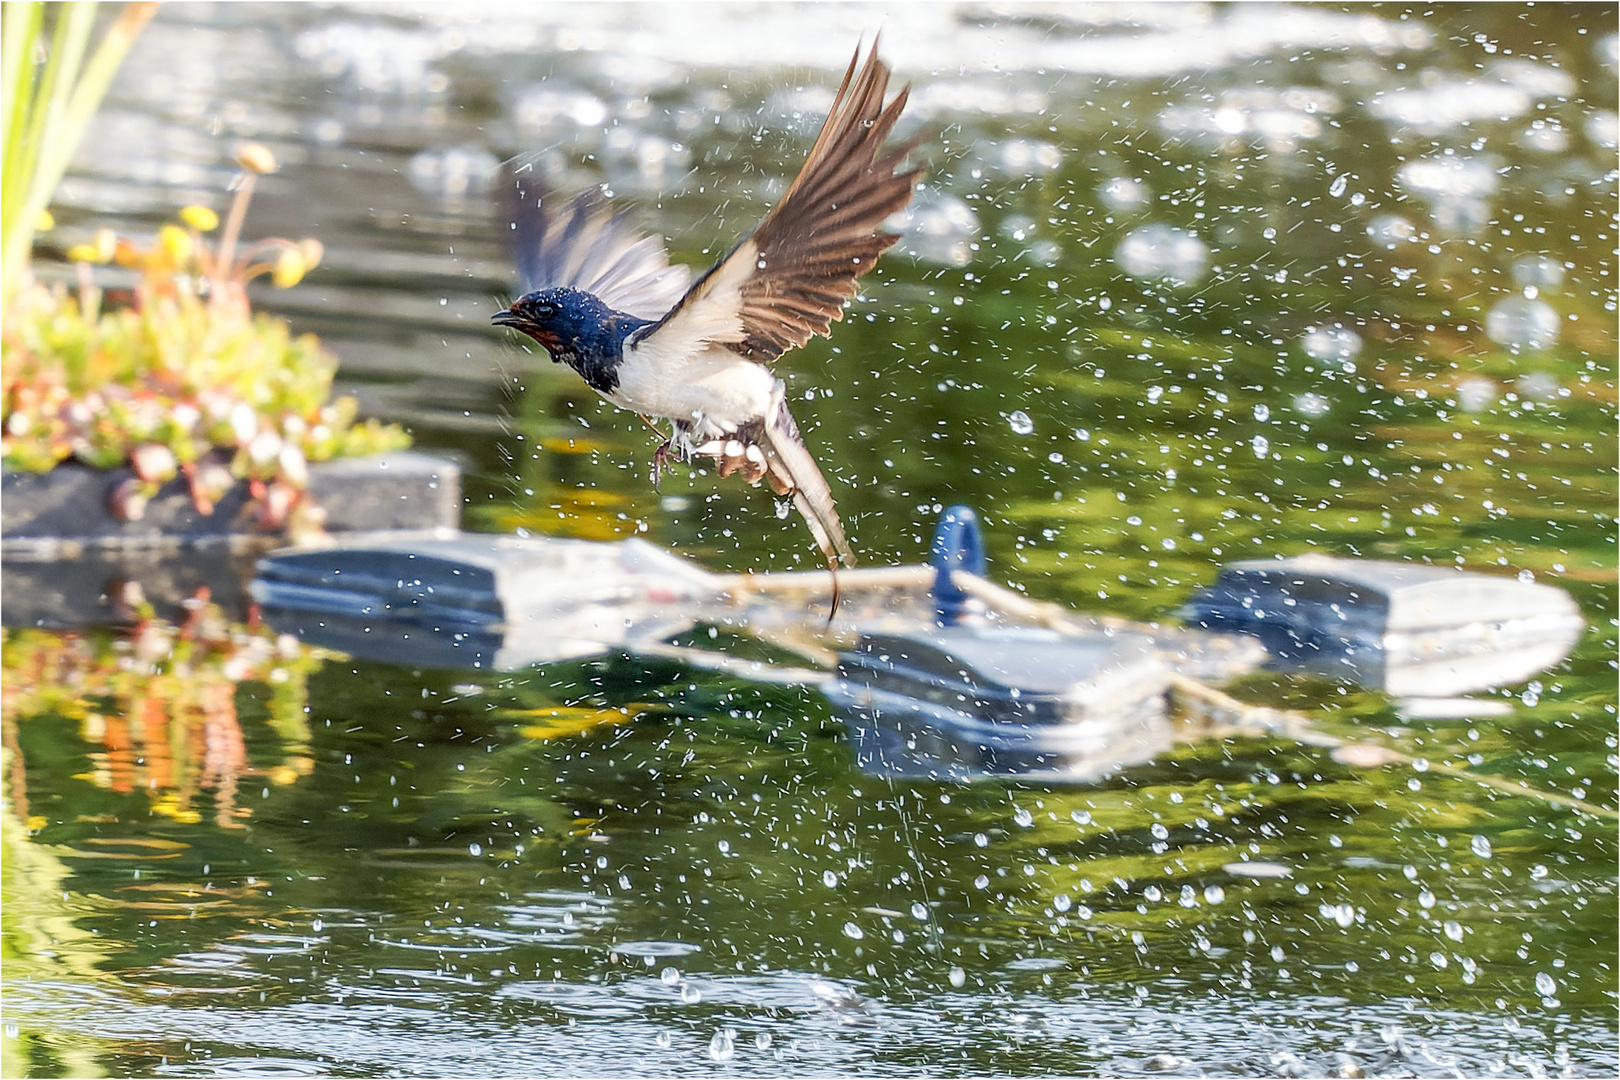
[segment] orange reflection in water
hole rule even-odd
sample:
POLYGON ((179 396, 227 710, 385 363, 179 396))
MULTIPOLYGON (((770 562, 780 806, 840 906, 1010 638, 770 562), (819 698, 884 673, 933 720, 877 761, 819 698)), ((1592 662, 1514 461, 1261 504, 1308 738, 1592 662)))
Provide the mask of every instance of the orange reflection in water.
POLYGON ((61 632, 30 629, 5 631, 0 710, 10 762, 10 792, 15 812, 34 830, 47 823, 28 813, 26 766, 18 735, 19 725, 47 714, 77 720, 92 768, 76 777, 118 794, 146 793, 151 811, 191 824, 208 812, 219 827, 240 828, 252 809, 237 802, 238 789, 248 777, 286 784, 312 770, 304 709, 307 675, 321 663, 319 655, 285 634, 279 637, 261 625, 230 623, 204 593, 191 602, 188 618, 178 625, 145 613, 127 629, 61 632), (250 762, 238 708, 238 694, 245 681, 269 686, 270 725, 279 737, 283 756, 272 764, 250 762), (211 794, 211 808, 201 802, 211 794))

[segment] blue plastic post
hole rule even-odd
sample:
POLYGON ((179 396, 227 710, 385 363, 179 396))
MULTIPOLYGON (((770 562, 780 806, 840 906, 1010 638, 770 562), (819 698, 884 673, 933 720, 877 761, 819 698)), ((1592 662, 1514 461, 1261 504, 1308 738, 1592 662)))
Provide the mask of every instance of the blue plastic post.
POLYGON ((982 576, 986 566, 982 537, 975 510, 963 505, 949 507, 942 515, 932 541, 930 562, 937 572, 931 592, 934 599, 938 626, 950 626, 956 623, 968 599, 968 595, 955 585, 951 576, 952 571, 963 570, 982 576))

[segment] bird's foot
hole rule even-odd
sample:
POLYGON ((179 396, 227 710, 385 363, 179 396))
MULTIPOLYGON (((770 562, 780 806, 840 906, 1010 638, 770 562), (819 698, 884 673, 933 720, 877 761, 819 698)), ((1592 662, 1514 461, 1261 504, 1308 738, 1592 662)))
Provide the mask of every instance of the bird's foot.
POLYGON ((756 484, 767 475, 768 465, 763 449, 757 445, 734 438, 723 441, 713 440, 696 448, 696 452, 714 456, 718 474, 723 478, 739 472, 748 483, 756 484))
POLYGON ((655 449, 652 459, 651 483, 655 490, 657 489, 664 471, 678 455, 673 444, 673 440, 666 440, 655 449))

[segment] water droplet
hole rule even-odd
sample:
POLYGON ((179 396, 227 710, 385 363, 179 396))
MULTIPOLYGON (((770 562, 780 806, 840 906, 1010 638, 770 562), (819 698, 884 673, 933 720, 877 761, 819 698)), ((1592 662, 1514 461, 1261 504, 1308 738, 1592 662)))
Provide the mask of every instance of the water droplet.
POLYGON ((1431 891, 1425 889, 1419 892, 1418 901, 1420 906, 1426 910, 1431 909, 1436 905, 1437 900, 1435 896, 1431 891))
POLYGON ((1529 372, 1519 376, 1514 383, 1515 389, 1522 398, 1541 401, 1550 401, 1560 396, 1563 389, 1557 377, 1549 372, 1529 372))
POLYGON ((1425 195, 1438 208, 1444 204, 1456 204, 1485 199, 1497 191, 1500 184, 1496 159, 1486 155, 1476 156, 1448 155, 1409 161, 1398 170, 1397 178, 1402 187, 1425 195))
POLYGON ((1033 824, 1033 817, 1030 811, 1022 807, 1015 809, 1014 820, 1020 827, 1031 827, 1033 824))
POLYGON ((1253 415, 1255 420, 1263 423, 1269 421, 1271 413, 1269 406, 1263 403, 1257 404, 1253 407, 1253 415))
POLYGON ((1609 109, 1600 109, 1593 112, 1586 120, 1583 126, 1587 138, 1596 145, 1611 149, 1615 147, 1620 140, 1620 115, 1609 109))
POLYGON ((950 983, 953 987, 960 988, 964 986, 966 977, 963 969, 959 966, 953 966, 950 968, 948 977, 950 983))
POLYGON ((1099 190, 1100 200, 1112 211, 1123 211, 1147 204, 1150 200, 1151 196, 1145 184, 1135 178, 1125 177, 1115 177, 1103 184, 1099 190))
POLYGON ((1205 888, 1203 893, 1206 903, 1213 904, 1221 903, 1225 898, 1224 889, 1218 885, 1210 885, 1205 888))
POLYGON ((482 846, 478 843, 474 842, 469 844, 468 849, 470 854, 474 857, 479 857, 482 853, 482 846))
POLYGON ((695 1004, 701 1001, 702 995, 701 991, 695 986, 689 983, 685 983, 681 989, 681 1000, 687 1004, 695 1004))
POLYGON ((963 200, 928 186, 918 192, 906 216, 906 246, 925 261, 954 266, 966 266, 973 258, 972 240, 982 231, 977 213, 963 200))
POLYGON ((1056 911, 1061 913, 1069 911, 1072 906, 1072 899, 1066 894, 1060 894, 1053 900, 1053 906, 1056 911))
POLYGON ((754 1045, 761 1050, 768 1050, 772 1045, 773 1039, 770 1033, 762 1031, 756 1033, 754 1037, 754 1045))
POLYGON ((1263 435, 1255 435, 1251 441, 1251 448, 1256 458, 1263 459, 1267 457, 1269 453, 1270 447, 1268 438, 1263 435))
POLYGON ((1539 254, 1528 254, 1519 257, 1512 263, 1511 272, 1515 283, 1522 287, 1549 288, 1561 284, 1564 274, 1563 264, 1547 256, 1539 254))
POLYGON ((1331 400, 1322 395, 1314 392, 1306 392, 1296 396, 1292 402, 1293 408, 1303 415, 1314 419, 1326 414, 1331 408, 1331 400))
POLYGON ((1181 283, 1193 283, 1203 276, 1208 262, 1208 247, 1195 234, 1163 224, 1150 224, 1131 231, 1115 249, 1114 260, 1130 277, 1160 279, 1181 283))
POLYGON ((1535 978, 1535 985, 1538 992, 1545 997, 1554 995, 1558 989, 1556 980, 1549 974, 1545 972, 1538 972, 1535 978))
POLYGON ((659 976, 662 983, 666 985, 674 985, 679 982, 681 977, 678 969, 672 966, 666 966, 661 971, 659 976))
POLYGON ((1482 859, 1488 859, 1492 857, 1492 847, 1488 838, 1483 835, 1474 835, 1470 842, 1470 848, 1474 855, 1482 859))
POLYGON ((1302 346, 1306 354, 1319 361, 1340 363, 1353 359, 1362 349, 1362 339, 1357 332, 1338 323, 1310 328, 1302 339, 1302 346))
POLYGON ((708 1052, 711 1059, 718 1062, 730 1061, 735 1055, 735 1049, 734 1036, 730 1029, 722 1028, 712 1037, 708 1048, 708 1052))
POLYGON ((1514 351, 1521 349, 1540 350, 1548 348, 1558 340, 1560 330, 1558 313, 1545 300, 1511 297, 1497 302, 1487 313, 1485 327, 1487 336, 1493 341, 1514 351))
POLYGON ((864 938, 864 931, 857 924, 852 921, 848 921, 844 925, 842 929, 845 936, 853 940, 860 940, 864 938))
POLYGON ((980 874, 976 877, 973 882, 975 889, 983 890, 989 885, 989 878, 985 875, 980 874))
POLYGON ((1092 814, 1087 810, 1078 809, 1070 812, 1071 820, 1077 824, 1083 826, 1088 825, 1093 821, 1092 814))
POLYGON ((828 869, 823 872, 822 879, 825 885, 830 888, 837 887, 839 879, 835 871, 828 869))
POLYGON ((1347 189, 1347 176, 1341 174, 1333 179, 1329 188, 1329 194, 1335 198, 1343 196, 1347 189))
POLYGON ((1156 839, 1163 840, 1168 838, 1169 834, 1168 828, 1160 822, 1153 822, 1150 827, 1150 832, 1156 839))
POLYGON ((926 904, 919 902, 913 902, 910 908, 910 912, 914 918, 920 921, 925 921, 929 918, 930 912, 926 904))
POLYGON ((1019 435, 1028 435, 1033 433, 1035 425, 1032 419, 1023 410, 1017 410, 1007 415, 1008 422, 1013 432, 1019 435))
POLYGON ((1456 390, 1458 406, 1464 413, 1478 413, 1484 411, 1496 402, 1498 394, 1498 387, 1492 380, 1482 377, 1470 377, 1458 383, 1456 390))
POLYGON ((1367 227, 1368 236, 1376 243, 1392 251, 1399 244, 1415 240, 1416 230, 1412 224, 1404 218, 1396 215, 1381 215, 1371 220, 1367 227))
POLYGON ((1461 942, 1464 936, 1464 931, 1462 926, 1456 920, 1448 920, 1443 925, 1443 931, 1446 937, 1454 941, 1461 942))
POLYGON ((319 918, 315 918, 311 924, 311 931, 317 934, 323 931, 324 925, 323 920, 319 918))

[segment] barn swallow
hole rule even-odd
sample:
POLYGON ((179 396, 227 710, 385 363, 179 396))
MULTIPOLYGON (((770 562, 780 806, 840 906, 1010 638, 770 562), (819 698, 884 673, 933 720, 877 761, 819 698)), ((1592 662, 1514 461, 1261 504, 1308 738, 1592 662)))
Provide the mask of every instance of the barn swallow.
POLYGON ((765 365, 815 335, 827 336, 864 275, 899 237, 880 228, 887 218, 908 206, 921 169, 904 165, 918 139, 887 150, 885 144, 908 99, 908 87, 883 104, 889 76, 874 43, 862 65, 858 48, 804 165, 775 208, 723 258, 693 282, 688 267, 671 264, 659 238, 641 235, 626 213, 613 209, 597 190, 558 203, 519 170, 507 184, 513 236, 526 292, 491 320, 525 333, 611 404, 638 414, 662 436, 653 418, 669 421, 671 431, 653 455, 653 484, 669 461, 712 455, 722 477, 738 472, 752 484, 764 478, 778 495, 791 495, 834 575, 833 608, 837 607, 837 567, 855 565, 832 495, 787 406, 784 385, 765 365))

